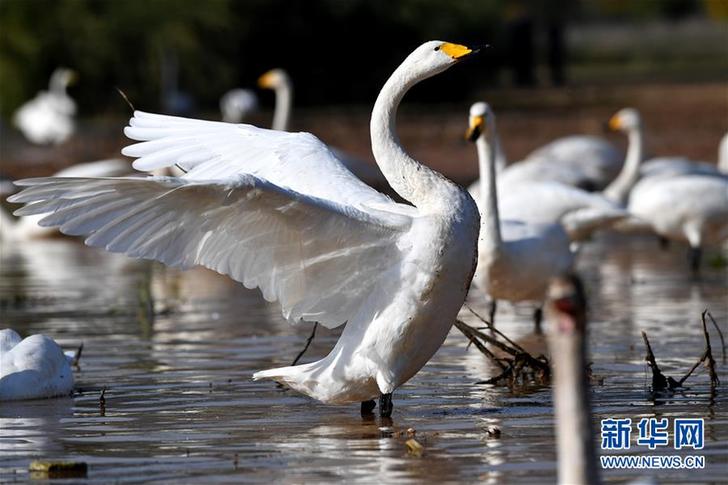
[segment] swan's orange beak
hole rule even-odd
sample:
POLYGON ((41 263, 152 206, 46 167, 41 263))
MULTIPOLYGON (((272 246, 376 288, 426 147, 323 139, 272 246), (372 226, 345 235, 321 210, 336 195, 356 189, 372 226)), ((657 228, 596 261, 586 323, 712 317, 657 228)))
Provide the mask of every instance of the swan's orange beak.
POLYGON ((479 49, 474 50, 463 45, 445 42, 440 46, 440 50, 441 50, 455 60, 459 60, 469 55, 476 53, 479 49))
POLYGON ((485 120, 483 116, 471 116, 470 119, 469 127, 465 134, 465 138, 467 141, 474 142, 480 137, 485 128, 485 120))
POLYGON ((276 83, 276 76, 273 70, 268 71, 259 77, 257 83, 260 88, 268 89, 272 89, 276 83))
POLYGON ((608 122, 608 126, 610 130, 617 131, 621 129, 622 127, 622 122, 620 116, 616 114, 610 118, 608 122))

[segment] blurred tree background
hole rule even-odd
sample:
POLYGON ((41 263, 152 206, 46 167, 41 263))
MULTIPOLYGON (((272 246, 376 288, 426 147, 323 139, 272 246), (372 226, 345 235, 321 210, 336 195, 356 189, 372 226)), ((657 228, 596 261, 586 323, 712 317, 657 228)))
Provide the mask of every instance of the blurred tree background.
POLYGON ((285 67, 294 78, 297 105, 327 105, 343 103, 371 103, 383 81, 408 52, 422 41, 435 38, 470 44, 490 43, 493 47, 467 70, 455 70, 415 89, 412 99, 461 100, 484 85, 522 85, 601 82, 634 74, 635 79, 679 76, 725 78, 728 72, 727 0, 447 0, 15 0, 1 0, 0 5, 0 112, 5 120, 22 103, 47 85, 49 75, 57 66, 68 66, 80 72, 79 85, 71 89, 83 116, 96 116, 127 110, 114 88, 121 88, 136 106, 153 111, 176 105, 181 109, 215 110, 221 94, 234 87, 254 86, 256 78, 268 68, 285 67), (616 75, 611 66, 619 66, 624 70, 616 75), (674 28, 682 33, 677 41, 674 28))

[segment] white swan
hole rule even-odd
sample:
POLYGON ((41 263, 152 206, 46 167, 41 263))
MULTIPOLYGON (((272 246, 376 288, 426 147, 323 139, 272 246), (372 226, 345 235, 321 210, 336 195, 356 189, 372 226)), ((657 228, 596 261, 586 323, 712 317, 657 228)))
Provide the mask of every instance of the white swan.
POLYGON ((10 329, 2 329, 0 333, 0 401, 43 398, 69 395, 72 391, 74 380, 71 365, 74 359, 73 353, 65 354, 55 341, 49 337, 38 334, 23 339, 14 331, 10 329))
POLYGON ((177 162, 189 171, 183 177, 31 179, 18 183, 26 188, 11 200, 30 204, 16 212, 20 215, 50 213, 41 223, 60 226, 64 233, 89 235, 85 243, 136 257, 153 259, 178 267, 205 266, 261 291, 267 300, 280 300, 284 315, 290 322, 317 321, 330 328, 347 323, 332 353, 317 362, 255 373, 254 379, 272 378, 325 403, 367 402, 362 410, 371 410, 371 399, 381 394, 382 415, 391 414, 391 393, 413 376, 441 346, 465 298, 475 267, 480 223, 477 207, 468 194, 446 178, 412 159, 398 143, 395 118, 401 99, 414 84, 443 71, 473 52, 465 46, 430 40, 411 53, 385 83, 372 110, 371 131, 373 155, 394 190, 415 207, 396 203, 354 177, 320 140, 309 134, 267 130, 251 126, 136 113, 124 133, 143 142, 124 148, 123 154, 138 157, 133 166, 145 171, 177 162))
MULTIPOLYGON (((289 75, 285 70, 278 68, 265 72, 258 80, 259 87, 273 90, 275 94, 275 105, 272 126, 274 130, 288 131, 290 127, 293 93, 293 84, 289 75)), ((334 147, 330 147, 335 156, 339 159, 344 166, 362 180, 371 185, 383 186, 387 183, 381 172, 376 166, 358 159, 334 147)))
MULTIPOLYGON (((0 241, 20 241, 29 239, 49 237, 57 234, 57 229, 50 227, 39 226, 38 222, 43 218, 43 214, 24 216, 17 219, 13 218, 4 208, 0 207, 0 241)), ((98 161, 76 164, 61 170, 52 176, 57 177, 103 177, 124 175, 131 171, 131 165, 124 159, 107 159, 98 161)))
POLYGON ((650 159, 642 164, 641 173, 641 178, 658 176, 662 177, 691 174, 702 175, 728 175, 728 133, 721 140, 718 151, 718 159, 717 164, 691 160, 685 157, 661 157, 650 159))
POLYGON ((703 246, 716 245, 728 239, 728 176, 720 176, 689 173, 682 175, 676 175, 668 177, 650 177, 642 179, 633 189, 630 195, 628 209, 635 216, 647 222, 656 233, 664 238, 688 243, 691 249, 690 258, 691 267, 695 272, 699 269, 703 246))
POLYGON ((549 286, 546 310, 548 324, 547 339, 553 376, 552 388, 555 418, 554 422, 557 439, 558 471, 558 484, 595 484, 600 483, 592 420, 588 379, 587 373, 586 300, 584 290, 580 280, 574 276, 566 276, 554 279, 549 286))
MULTIPOLYGON (((499 213, 504 218, 534 224, 562 223, 572 241, 578 241, 589 238, 595 231, 606 228, 629 216, 628 212, 617 203, 608 199, 605 194, 593 193, 556 181, 525 180, 509 179, 507 175, 511 167, 509 167, 499 175, 498 187, 499 191, 499 213)), ((617 182, 624 172, 632 170, 635 155, 629 153, 620 174, 608 188, 622 182, 617 182)), ((469 189, 481 206, 480 195, 473 190, 480 185, 473 184, 469 189)), ((497 133, 493 132, 493 137, 497 140, 497 133)), ((615 192, 622 189, 615 187, 615 192)))
POLYGON ((13 123, 24 135, 31 142, 37 144, 58 144, 64 142, 75 130, 74 117, 76 110, 76 105, 72 98, 66 93, 67 86, 75 80, 77 76, 74 71, 64 68, 58 68, 53 73, 50 79, 48 91, 41 91, 32 99, 23 104, 13 115, 13 123))
MULTIPOLYGON (((488 105, 482 101, 471 105, 467 138, 476 142, 481 182, 480 189, 481 228, 478 249, 478 265, 473 281, 494 300, 502 299, 512 301, 533 301, 542 302, 550 279, 569 270, 573 266, 574 256, 569 248, 570 242, 568 235, 560 224, 529 224, 519 221, 499 219, 496 180, 495 116, 488 105)), ((536 325, 540 324, 540 312, 536 312, 536 325)), ((494 312, 492 308, 491 320, 494 312)))
POLYGON ((587 190, 598 190, 607 186, 621 170, 624 161, 618 150, 609 142, 601 138, 588 135, 573 135, 554 140, 529 154, 524 160, 511 166, 507 171, 509 175, 504 174, 504 180, 515 181, 517 177, 523 180, 529 179, 551 180, 575 186, 587 190))
POLYGON ((621 175, 621 180, 617 180, 604 192, 607 196, 619 203, 626 204, 631 189, 640 178, 655 177, 669 177, 679 175, 695 174, 704 175, 720 175, 720 152, 719 156, 719 163, 715 165, 709 163, 691 160, 685 157, 656 157, 645 160, 645 147, 644 130, 640 114, 635 108, 625 108, 612 117, 609 122, 610 129, 628 134, 628 153, 625 165, 631 164, 628 170, 626 166, 621 175))
POLYGON ((226 122, 239 123, 245 119, 249 114, 257 109, 258 105, 258 98, 252 90, 246 89, 236 88, 225 93, 220 100, 220 108, 222 115, 222 120, 226 122))

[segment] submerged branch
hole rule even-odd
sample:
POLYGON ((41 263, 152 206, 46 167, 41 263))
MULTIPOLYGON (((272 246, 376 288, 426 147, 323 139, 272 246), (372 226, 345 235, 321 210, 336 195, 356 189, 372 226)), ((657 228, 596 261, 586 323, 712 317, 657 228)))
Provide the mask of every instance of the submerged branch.
POLYGON ((706 313, 719 335, 720 341, 721 339, 722 360, 725 365, 726 361, 726 345, 724 337, 722 332, 720 328, 710 312, 706 309, 701 316, 704 322, 706 313))
MULTIPOLYGON (((501 342, 494 336, 486 334, 460 320, 456 320, 455 325, 477 348, 500 368, 502 372, 498 375, 484 381, 479 381, 478 384, 496 384, 503 381, 507 381, 512 384, 519 380, 524 381, 530 379, 542 382, 548 379, 550 372, 548 361, 544 358, 536 358, 513 342, 500 332, 496 331, 498 335, 502 336, 508 343, 501 342), (499 358, 485 345, 490 344, 502 351, 512 356, 512 358, 499 358)), ((473 312, 478 317, 477 313, 473 312)))

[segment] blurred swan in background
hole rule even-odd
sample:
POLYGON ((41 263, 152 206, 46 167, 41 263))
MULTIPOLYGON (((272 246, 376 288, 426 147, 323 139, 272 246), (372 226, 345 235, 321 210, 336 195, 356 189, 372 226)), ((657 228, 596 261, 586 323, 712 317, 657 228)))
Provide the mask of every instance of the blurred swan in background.
POLYGON ((258 99, 253 90, 237 88, 229 91, 224 94, 220 101, 220 107, 222 115, 222 120, 226 122, 239 123, 248 117, 249 114, 257 109, 258 105, 258 99))
POLYGON ((71 365, 75 359, 73 351, 66 354, 52 338, 38 334, 22 339, 13 329, 2 329, 0 333, 0 401, 43 398, 69 395, 73 389, 74 380, 71 365))
MULTIPOLYGON (((277 68, 269 71, 260 76, 258 83, 259 87, 273 90, 275 94, 275 105, 272 126, 273 130, 289 131, 293 94, 293 84, 289 75, 285 70, 277 68)), ((346 168, 366 183, 380 187, 387 185, 387 181, 377 166, 358 159, 334 147, 328 147, 346 168)))
MULTIPOLYGON (((620 154, 609 142, 593 136, 585 135, 574 135, 555 140, 531 153, 521 161, 509 164, 501 146, 500 138, 496 132, 493 140, 496 148, 496 164, 499 174, 499 185, 511 187, 521 183, 548 181, 560 183, 591 191, 603 188, 617 175, 623 164, 623 160, 620 154)), ((477 179, 469 188, 471 194, 479 192, 477 179)))
POLYGON ((690 264, 694 272, 699 270, 703 247, 707 245, 717 245, 728 239, 728 176, 719 176, 694 173, 662 177, 648 177, 641 180, 631 192, 628 209, 635 216, 648 223, 654 232, 669 240, 687 242, 690 247, 690 264))
POLYGON ((532 152, 522 161, 512 165, 503 173, 503 182, 509 185, 522 181, 531 180, 551 180, 574 186, 589 191, 600 190, 607 186, 619 172, 623 164, 623 158, 617 149, 606 140, 591 135, 572 135, 555 140, 532 152))
MULTIPOLYGON (((627 178, 627 173, 632 171, 635 164, 639 165, 638 150, 634 148, 629 152, 618 177, 605 189, 605 194, 588 192, 577 187, 548 179, 552 166, 545 167, 540 170, 546 180, 534 179, 519 180, 506 178, 510 167, 503 171, 502 180, 500 173, 498 182, 499 194, 499 206, 501 218, 521 221, 533 224, 546 224, 561 223, 572 241, 586 240, 597 230, 608 228, 617 222, 628 217, 629 213, 618 203, 606 197, 606 190, 612 190, 621 195, 623 180, 627 178)), ((480 200, 479 183, 469 186, 470 193, 476 200, 480 200)))
POLYGON ((662 157, 654 158, 645 162, 642 167, 641 174, 642 177, 686 175, 688 174, 717 176, 728 175, 728 132, 721 140, 718 150, 718 160, 716 164, 712 164, 707 162, 695 161, 682 157, 662 157))
POLYGON ((32 99, 23 104, 13 115, 13 123, 29 141, 35 144, 58 144, 63 142, 71 136, 75 129, 74 116, 77 110, 75 101, 67 94, 67 87, 78 77, 74 70, 63 68, 57 68, 51 75, 48 91, 41 91, 32 99))
POLYGON ((689 174, 720 175, 719 165, 690 160, 685 157, 656 157, 645 160, 645 146, 644 131, 640 114, 635 108, 626 108, 610 119, 609 126, 612 130, 625 132, 628 136, 628 152, 626 164, 632 163, 631 169, 623 171, 622 179, 618 184, 614 184, 604 192, 608 197, 621 204, 626 204, 631 189, 639 179, 649 177, 665 177, 689 174))
POLYGON ((554 423, 557 439, 558 471, 558 484, 600 484, 591 411, 589 384, 587 374, 588 359, 587 354, 586 316, 587 306, 583 285, 576 276, 563 276, 553 279, 548 288, 548 300, 546 306, 547 324, 547 339, 553 377, 552 388, 555 418, 554 423))
MULTIPOLYGON (((52 236, 59 233, 56 228, 39 226, 38 222, 43 218, 42 214, 26 216, 15 219, 4 208, 0 206, 0 241, 18 241, 33 238, 40 238, 52 236)), ((77 164, 61 170, 52 176, 57 177, 108 177, 124 175, 132 171, 132 166, 124 159, 109 159, 77 164)))
MULTIPOLYGON (((651 230, 665 239, 686 242, 690 247, 690 265, 694 272, 699 270, 703 246, 708 245, 717 245, 728 238, 728 176, 719 170, 721 161, 715 166, 682 158, 660 158, 645 162, 641 172, 637 159, 643 158, 643 137, 640 117, 636 110, 631 110, 609 120, 611 129, 626 130, 630 136, 627 162, 625 164, 625 177, 620 176, 604 193, 614 201, 626 205, 633 218, 620 225, 619 229, 627 231, 651 230)), ((723 148, 721 144, 719 148, 719 159, 723 148)))
POLYGON ((201 265, 227 275, 251 288, 259 287, 267 301, 279 300, 285 317, 293 323, 306 319, 332 328, 347 323, 332 353, 317 362, 255 373, 254 379, 272 378, 325 403, 365 402, 361 411, 372 411, 374 397, 380 396, 380 415, 391 414, 391 393, 418 372, 442 344, 465 299, 475 267, 480 222, 477 207, 468 194, 446 178, 412 159, 399 144, 396 129, 396 111, 405 93, 417 83, 443 71, 474 52, 467 47, 433 40, 415 49, 394 72, 382 88, 373 109, 370 125, 373 155, 395 191, 415 206, 396 203, 354 177, 321 141, 310 134, 261 129, 247 125, 202 121, 136 112, 124 132, 139 143, 124 148, 123 153, 137 158, 134 168, 148 170, 177 163, 188 171, 183 177, 32 179, 19 182, 25 189, 10 199, 28 204, 17 215, 47 214, 41 224, 60 226, 63 233, 88 236, 85 243, 183 268, 201 265))
MULTIPOLYGON (((470 106, 469 127, 466 138, 476 143, 480 173, 481 229, 478 247, 478 264, 473 281, 493 299, 490 318, 494 318, 495 302, 500 299, 511 301, 532 301, 543 302, 549 279, 571 269, 575 258, 569 248, 570 240, 563 227, 559 223, 543 224, 534 224, 499 218, 496 177, 496 150, 494 136, 496 125, 495 116, 487 103, 479 102, 470 106)), ((536 326, 540 326, 540 310, 535 313, 536 326)))

